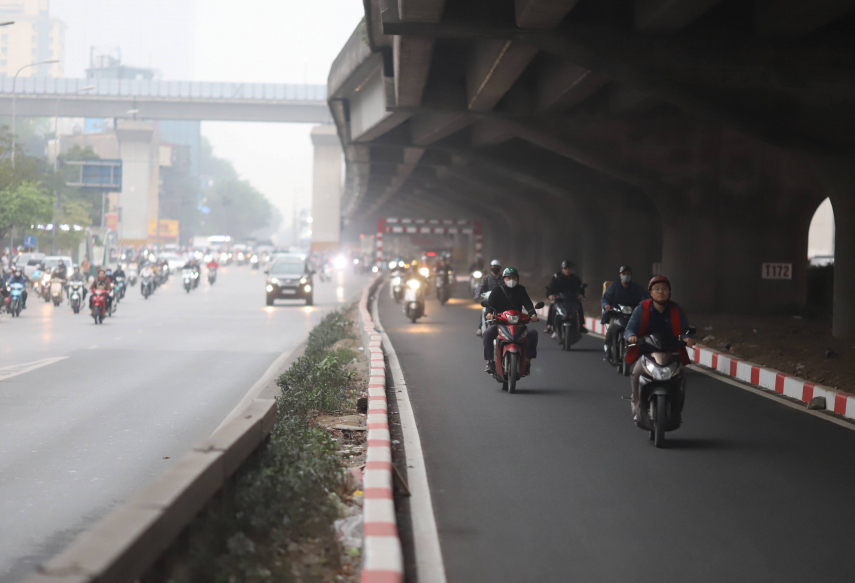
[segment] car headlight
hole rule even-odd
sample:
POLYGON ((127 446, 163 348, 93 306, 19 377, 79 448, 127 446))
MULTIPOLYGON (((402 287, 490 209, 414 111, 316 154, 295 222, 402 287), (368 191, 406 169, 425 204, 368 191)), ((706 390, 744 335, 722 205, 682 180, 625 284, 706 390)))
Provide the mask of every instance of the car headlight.
POLYGON ((424 277, 428 277, 430 273, 430 271, 427 267, 423 267, 419 269, 419 273, 424 277))
POLYGON ((400 286, 402 281, 401 278, 402 277, 394 277, 392 280, 392 285, 395 286, 400 286))
POLYGON ((278 278, 274 278, 276 277, 272 278, 268 281, 272 284, 279 284, 279 282, 278 278))
POLYGON ((273 287, 273 286, 268 284, 266 287, 267 292, 272 292, 274 288, 273 287))
POLYGON ((414 290, 419 289, 421 285, 421 284, 418 280, 412 279, 407 282, 407 286, 414 290))
POLYGON ((477 271, 473 272, 473 277, 477 279, 479 279, 483 277, 483 275, 481 271, 477 271))
POLYGON ((307 278, 304 277, 300 279, 300 283, 303 284, 305 284, 307 282, 307 278))
POLYGON ((311 292, 312 288, 312 286, 310 285, 305 285, 304 290, 306 293, 311 292))

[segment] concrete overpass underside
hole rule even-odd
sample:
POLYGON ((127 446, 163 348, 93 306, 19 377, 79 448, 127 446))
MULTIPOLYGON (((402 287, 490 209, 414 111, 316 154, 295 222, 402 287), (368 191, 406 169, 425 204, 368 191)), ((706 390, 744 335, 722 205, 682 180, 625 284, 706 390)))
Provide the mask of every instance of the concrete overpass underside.
POLYGON ((855 164, 855 0, 365 0, 366 17, 332 66, 328 84, 329 102, 346 154, 346 190, 341 208, 348 222, 363 229, 382 215, 423 213, 485 219, 485 252, 539 273, 549 272, 562 257, 575 258, 591 288, 615 277, 619 264, 633 264, 639 277, 651 275, 655 264, 673 280, 675 296, 690 311, 771 312, 806 302, 808 228, 816 207, 830 196, 836 216, 834 335, 855 337, 855 164), (763 263, 792 263, 792 280, 760 279, 763 263))

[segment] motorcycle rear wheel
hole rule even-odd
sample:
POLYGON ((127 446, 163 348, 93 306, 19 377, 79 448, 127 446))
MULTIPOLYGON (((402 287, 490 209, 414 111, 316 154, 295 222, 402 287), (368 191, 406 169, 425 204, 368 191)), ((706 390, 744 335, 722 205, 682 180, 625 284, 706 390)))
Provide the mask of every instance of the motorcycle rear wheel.
POLYGON ((569 339, 569 334, 567 334, 568 326, 562 325, 563 347, 564 351, 570 351, 572 346, 569 339))
POLYGON ((102 319, 101 316, 101 310, 100 306, 96 306, 93 311, 93 317, 94 319, 96 324, 99 324, 102 319))
POLYGON ((657 448, 663 448, 665 445, 665 436, 664 425, 667 414, 666 412, 667 402, 665 395, 657 395, 655 404, 654 405, 655 409, 653 422, 654 428, 654 446, 657 448))
POLYGON ((516 385, 519 368, 519 353, 510 353, 507 371, 507 375, 508 391, 510 394, 514 394, 516 390, 516 385))

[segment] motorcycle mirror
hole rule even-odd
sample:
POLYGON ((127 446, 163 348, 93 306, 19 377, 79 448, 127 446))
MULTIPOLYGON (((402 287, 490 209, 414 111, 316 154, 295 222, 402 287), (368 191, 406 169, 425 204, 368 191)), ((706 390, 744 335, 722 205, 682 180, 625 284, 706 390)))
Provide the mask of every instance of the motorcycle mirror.
POLYGON ((543 303, 545 302, 539 302, 533 307, 538 310, 543 308, 545 304, 543 303))
POLYGON ((484 300, 479 304, 483 307, 488 307, 488 303, 487 300, 484 300))
POLYGON ((692 326, 689 326, 686 331, 685 333, 688 335, 694 335, 696 332, 696 327, 692 326))

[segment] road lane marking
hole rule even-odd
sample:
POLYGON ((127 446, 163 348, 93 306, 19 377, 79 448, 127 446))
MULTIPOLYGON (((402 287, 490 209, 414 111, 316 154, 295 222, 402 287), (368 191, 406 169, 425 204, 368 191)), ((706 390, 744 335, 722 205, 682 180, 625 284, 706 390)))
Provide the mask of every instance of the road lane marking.
POLYGON ((93 345, 88 348, 91 350, 96 349, 100 346, 98 345, 93 345))
MULTIPOLYGON (((399 412, 399 419, 403 435, 407 470, 407 477, 410 493, 409 499, 418 583, 446 583, 445 571, 421 443, 403 372, 392 344, 379 319, 379 292, 372 303, 372 318, 382 339, 383 349, 388 359, 392 382, 390 389, 394 390, 399 412)), ((380 289, 384 288, 386 284, 381 284, 380 289)))
POLYGON ((63 356, 59 357, 55 357, 32 362, 9 366, 0 368, 0 382, 19 375, 23 374, 68 358, 68 356, 63 356))

